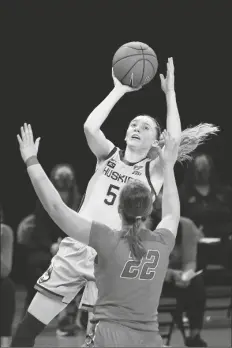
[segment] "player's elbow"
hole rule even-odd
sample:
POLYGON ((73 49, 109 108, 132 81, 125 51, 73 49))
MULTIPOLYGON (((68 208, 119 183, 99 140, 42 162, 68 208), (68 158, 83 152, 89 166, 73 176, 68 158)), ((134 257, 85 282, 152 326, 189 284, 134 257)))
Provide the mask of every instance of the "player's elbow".
POLYGON ((56 225, 62 229, 63 229, 62 226, 67 220, 67 216, 66 209, 68 209, 68 207, 62 201, 60 202, 55 202, 51 205, 47 211, 47 212, 56 225))
POLYGON ((96 128, 95 130, 94 128, 88 121, 88 120, 84 123, 84 127, 83 125, 85 135, 91 135, 95 133, 96 132, 96 128))
POLYGON ((61 215, 62 215, 62 207, 63 203, 62 201, 60 202, 52 202, 47 208, 47 210, 46 208, 48 214, 53 218, 55 218, 61 215))

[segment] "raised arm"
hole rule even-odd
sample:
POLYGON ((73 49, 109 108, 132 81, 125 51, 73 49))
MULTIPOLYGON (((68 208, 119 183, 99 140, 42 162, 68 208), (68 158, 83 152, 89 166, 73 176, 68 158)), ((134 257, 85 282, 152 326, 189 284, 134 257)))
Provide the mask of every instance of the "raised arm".
POLYGON ((37 155, 39 144, 39 137, 34 143, 32 130, 30 125, 24 124, 24 127, 21 127, 21 138, 18 134, 17 137, 19 142, 21 155, 23 160, 26 164, 28 173, 36 193, 44 208, 56 224, 69 236, 85 244, 88 244, 92 221, 83 218, 77 213, 71 209, 64 203, 59 194, 37 160, 37 155))
POLYGON ((178 109, 176 99, 174 75, 174 67, 173 58, 168 58, 167 67, 167 75, 165 79, 161 73, 160 77, 161 81, 161 87, 165 94, 167 107, 167 111, 166 128, 169 133, 170 133, 171 137, 175 139, 178 142, 180 142, 181 134, 181 123, 178 109))
POLYGON ((177 158, 179 145, 174 138, 171 137, 169 133, 165 131, 164 133, 165 151, 160 151, 159 155, 162 162, 164 179, 163 189, 162 206, 162 219, 157 228, 164 228, 168 229, 176 236, 178 226, 180 218, 180 204, 178 192, 174 172, 174 166, 177 158))
POLYGON ((86 136, 87 142, 92 152, 94 153, 98 160, 104 159, 110 152, 113 149, 114 145, 111 141, 107 139, 101 130, 102 125, 115 105, 124 94, 128 92, 136 90, 128 86, 122 85, 115 77, 112 69, 112 75, 114 82, 115 87, 113 89, 109 94, 92 112, 87 119, 84 125, 84 131, 86 136))
MULTIPOLYGON (((176 142, 180 143, 181 137, 181 123, 178 109, 176 100, 174 74, 174 67, 173 58, 168 58, 167 67, 167 72, 166 79, 161 73, 160 75, 161 83, 161 87, 165 95, 167 107, 167 111, 166 128, 171 136, 176 142)), ((150 172, 152 184, 155 189, 157 194, 158 194, 163 184, 163 169, 162 164, 159 157, 156 157, 154 161, 152 161, 151 166, 151 172, 150 172)), ((154 158, 156 155, 156 150, 154 147, 154 158)), ((150 151, 151 157, 152 155, 152 151, 150 151)), ((163 147, 164 152, 165 147, 163 147)))

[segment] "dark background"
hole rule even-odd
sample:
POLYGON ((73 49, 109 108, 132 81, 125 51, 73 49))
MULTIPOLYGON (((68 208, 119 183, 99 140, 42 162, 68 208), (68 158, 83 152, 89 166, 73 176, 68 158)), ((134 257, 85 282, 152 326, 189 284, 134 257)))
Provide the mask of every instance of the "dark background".
MULTIPOLYGON (((176 70, 176 87, 177 99, 183 127, 202 122, 215 123, 221 127, 221 134, 213 139, 201 149, 212 154, 221 178, 226 182, 231 182, 231 99, 231 34, 232 30, 230 1, 203 1, 199 2, 171 1, 82 1, 53 1, 27 2, 1 1, 1 54, 1 83, 2 87, 0 111, 1 127, 1 198, 7 223, 15 229, 22 218, 34 210, 36 198, 19 153, 16 135, 23 122, 31 123, 36 136, 41 136, 39 159, 47 174, 56 163, 69 162, 73 164, 77 174, 77 180, 83 193, 95 167, 95 159, 88 148, 83 134, 83 124, 89 114, 105 97, 113 87, 111 76, 111 62, 115 51, 123 44, 130 41, 141 41, 150 45, 157 54, 159 62, 159 70, 155 79, 144 90, 126 95, 118 103, 105 123, 103 129, 106 135, 119 146, 124 146, 124 137, 126 128, 131 118, 142 111, 159 117, 165 126, 166 108, 164 95, 160 88, 159 73, 165 73, 167 57, 173 56, 176 70)), ((177 171, 178 184, 183 179, 184 168, 178 166, 177 171)))

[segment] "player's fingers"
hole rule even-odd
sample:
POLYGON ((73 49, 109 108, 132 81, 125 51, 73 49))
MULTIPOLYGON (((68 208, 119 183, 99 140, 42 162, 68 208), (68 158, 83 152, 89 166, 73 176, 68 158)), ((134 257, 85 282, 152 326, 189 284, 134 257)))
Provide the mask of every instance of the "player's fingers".
POLYGON ((23 141, 25 141, 26 136, 25 133, 23 126, 20 128, 21 132, 21 136, 23 141))
POLYGON ((29 131, 27 123, 24 123, 24 129, 25 137, 28 142, 29 139, 29 131))
POLYGON ((172 65, 170 60, 169 59, 168 66, 168 71, 169 77, 173 72, 172 65))
POLYGON ((170 67, 172 71, 173 73, 174 71, 174 62, 172 56, 170 59, 170 67))
POLYGON ((17 134, 17 138, 20 146, 22 144, 22 140, 19 134, 17 134))
POLYGON ((27 123, 24 123, 24 127, 23 125, 25 133, 28 132, 28 127, 27 123))
POLYGON ((35 144, 36 150, 38 151, 41 138, 40 137, 36 139, 35 144))
POLYGON ((160 79, 162 84, 165 80, 164 75, 162 74, 160 74, 160 79))
POLYGON ((157 151, 158 156, 162 156, 162 147, 159 145, 155 147, 156 153, 157 151))
POLYGON ((174 138, 171 136, 170 132, 167 131, 167 133, 166 138, 169 143, 171 142, 174 146, 174 138))
POLYGON ((165 144, 166 142, 166 131, 164 130, 162 134, 162 140, 165 144))
POLYGON ((28 126, 28 133, 29 139, 32 143, 34 141, 32 128, 30 124, 28 126))

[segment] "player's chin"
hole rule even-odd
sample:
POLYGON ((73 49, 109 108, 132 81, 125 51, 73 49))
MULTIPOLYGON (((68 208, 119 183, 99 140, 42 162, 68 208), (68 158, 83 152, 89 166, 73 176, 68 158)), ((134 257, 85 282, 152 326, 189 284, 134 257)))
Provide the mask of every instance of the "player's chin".
POLYGON ((144 147, 142 145, 142 143, 140 139, 134 139, 132 138, 127 140, 127 144, 128 146, 132 146, 140 149, 140 148, 144 147))

